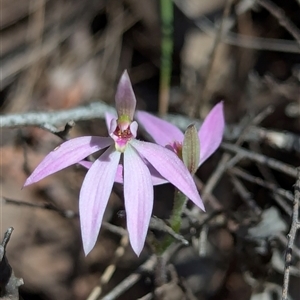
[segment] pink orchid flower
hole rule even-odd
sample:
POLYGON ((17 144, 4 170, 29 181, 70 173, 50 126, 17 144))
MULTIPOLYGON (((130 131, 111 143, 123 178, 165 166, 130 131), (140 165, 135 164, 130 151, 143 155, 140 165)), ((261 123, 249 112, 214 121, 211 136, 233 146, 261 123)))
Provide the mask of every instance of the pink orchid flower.
MULTIPOLYGON (((146 160, 145 162, 150 172, 153 186, 164 184, 169 182, 165 179, 157 172, 157 170, 150 165, 146 160)), ((119 163, 117 170, 115 180, 115 182, 122 184, 124 183, 123 176, 123 165, 119 163)), ((118 118, 114 115, 106 112, 105 117, 106 124, 108 131, 110 131, 110 127, 111 121, 116 118, 118 118)), ((79 162, 79 164, 88 169, 90 169, 93 164, 93 162, 86 160, 84 160, 79 162)))
POLYGON ((81 229, 84 251, 86 255, 91 251, 95 244, 99 233, 105 209, 107 205, 114 181, 118 178, 124 182, 124 198, 129 238, 132 248, 138 256, 141 252, 144 245, 153 207, 153 169, 161 177, 173 184, 199 207, 203 208, 203 204, 191 175, 175 153, 159 145, 147 142, 143 142, 136 139, 138 124, 133 120, 136 104, 135 96, 127 73, 125 70, 119 82, 115 99, 118 118, 114 118, 108 115, 106 119, 110 120, 109 137, 88 136, 75 138, 60 145, 45 157, 25 182, 25 186, 36 182, 47 176, 76 163, 82 162, 89 155, 99 150, 107 148, 103 154, 91 165, 85 177, 81 188, 79 200, 79 209, 81 229), (122 162, 122 168, 117 166, 122 162))
MULTIPOLYGON (((184 136, 180 129, 168 122, 143 111, 136 111, 136 118, 140 124, 144 127, 145 131, 150 135, 157 144, 171 148, 175 153, 179 154, 181 153, 184 136)), ((223 109, 223 101, 214 106, 207 116, 198 132, 198 135, 200 143, 200 151, 199 166, 207 160, 216 150, 219 146, 222 140, 225 125, 223 109)))

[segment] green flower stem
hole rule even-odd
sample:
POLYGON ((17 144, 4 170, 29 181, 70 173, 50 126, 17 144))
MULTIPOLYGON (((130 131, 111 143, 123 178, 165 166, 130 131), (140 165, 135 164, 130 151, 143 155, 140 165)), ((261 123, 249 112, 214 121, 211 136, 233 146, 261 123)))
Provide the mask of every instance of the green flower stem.
POLYGON ((177 234, 180 230, 183 210, 185 209, 187 201, 188 200, 186 196, 178 190, 176 188, 175 194, 173 208, 171 216, 169 222, 170 222, 170 226, 177 234))
MULTIPOLYGON (((180 159, 182 159, 186 167, 188 168, 192 175, 195 173, 199 165, 200 149, 199 145, 200 143, 197 130, 195 126, 191 124, 187 129, 184 136, 184 140, 182 146, 177 153, 180 159)), ((185 209, 188 198, 182 193, 177 189, 175 189, 175 194, 174 198, 173 209, 169 220, 169 224, 172 229, 175 233, 179 233, 181 227, 182 217, 183 210, 185 209)), ((160 243, 158 240, 154 247, 158 255, 163 254, 166 249, 174 242, 174 238, 168 234, 160 243)))
MULTIPOLYGON (((175 193, 174 202, 172 211, 171 216, 169 220, 169 224, 173 231, 177 233, 180 231, 183 210, 185 209, 187 201, 188 200, 186 196, 178 190, 176 188, 175 193)), ((174 240, 173 236, 167 235, 162 241, 156 245, 156 251, 158 255, 162 255, 174 241, 174 240)))
POLYGON ((161 52, 160 82, 159 109, 160 114, 164 114, 167 112, 169 100, 169 94, 171 78, 172 66, 173 41, 173 17, 174 19, 173 12, 173 5, 172 0, 160 0, 160 6, 162 29, 161 52))

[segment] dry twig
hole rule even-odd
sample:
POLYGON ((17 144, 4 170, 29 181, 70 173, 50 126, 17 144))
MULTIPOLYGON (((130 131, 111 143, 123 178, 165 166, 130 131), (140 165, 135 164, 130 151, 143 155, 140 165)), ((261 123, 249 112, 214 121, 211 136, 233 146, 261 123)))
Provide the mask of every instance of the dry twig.
POLYGON ((262 211, 256 203, 252 195, 246 188, 240 180, 235 176, 231 176, 231 180, 236 190, 244 201, 248 205, 250 212, 254 212, 255 216, 260 216, 262 212, 262 211))
POLYGON ((292 255, 294 243, 297 231, 298 230, 300 229, 299 213, 300 193, 300 168, 298 168, 298 178, 296 182, 294 196, 293 206, 292 221, 290 231, 288 235, 288 242, 286 251, 285 262, 284 277, 282 295, 282 300, 288 300, 289 277, 290 275, 290 268, 292 261, 292 255))
MULTIPOLYGON (((47 112, 31 112, 19 114, 0 115, 0 128, 15 128, 29 126, 37 126, 46 130, 58 136, 64 140, 75 121, 79 121, 97 119, 104 119, 106 113, 104 112, 115 113, 115 109, 100 100, 83 106, 79 106, 71 109, 47 112), (61 126, 65 126, 63 130, 60 130, 61 126)), ((292 150, 300 152, 300 137, 292 133, 288 132, 281 133, 259 127, 252 125, 245 131, 245 126, 240 124, 230 125, 232 126, 227 125, 224 136, 226 140, 231 141, 243 137, 243 141, 252 141, 259 142, 263 141, 271 145, 287 151, 292 150)), ((169 114, 163 118, 183 130, 184 130, 192 123, 199 127, 201 126, 202 122, 198 120, 186 117, 182 115, 175 115, 169 114)), ((269 106, 266 110, 267 114, 271 113, 273 108, 269 106)))
POLYGON ((153 271, 154 268, 156 264, 157 259, 155 255, 153 255, 143 264, 134 272, 131 274, 126 278, 110 292, 105 296, 101 299, 104 300, 112 300, 116 299, 131 287, 137 282, 139 281, 143 273, 153 271))
POLYGON ((87 300, 95 300, 99 299, 100 295, 101 295, 103 290, 103 286, 107 284, 113 275, 116 269, 116 265, 117 263, 124 254, 125 252, 125 247, 127 247, 129 240, 128 241, 128 236, 127 234, 122 237, 122 238, 120 242, 120 246, 116 249, 113 261, 112 262, 105 270, 100 279, 99 285, 95 287, 94 288, 88 297, 87 300))
POLYGON ((258 163, 265 165, 275 170, 279 171, 288 175, 295 178, 297 177, 297 170, 292 166, 284 163, 275 159, 267 157, 267 156, 249 151, 245 149, 232 144, 226 143, 222 143, 221 145, 222 149, 239 154, 242 158, 247 158, 258 163))
MULTIPOLYGON (((105 296, 101 299, 104 300, 112 300, 116 299, 135 284, 135 283, 139 281, 144 273, 154 272, 153 271, 157 262, 157 257, 156 255, 152 255, 148 260, 139 267, 136 271, 131 274, 120 283, 110 292, 105 296)), ((168 250, 164 252, 163 257, 164 261, 168 261, 173 254, 177 251, 180 245, 179 244, 175 244, 167 249, 168 250)))
MULTIPOLYGON (((12 199, 5 197, 1 197, 4 203, 14 205, 21 206, 25 206, 35 208, 43 209, 53 211, 57 213, 63 217, 69 219, 78 218, 79 214, 71 210, 63 210, 57 207, 51 203, 46 203, 40 204, 23 201, 12 199)), ((149 228, 153 230, 157 230, 168 234, 183 245, 188 245, 189 243, 182 235, 178 234, 172 230, 172 228, 167 225, 164 221, 156 217, 152 217, 150 221, 149 228)), ((103 221, 102 224, 103 228, 107 229, 107 230, 120 236, 127 235, 127 231, 121 227, 111 224, 107 222, 103 221)))
POLYGON ((19 298, 19 287, 24 284, 23 279, 17 278, 15 276, 11 266, 10 265, 6 257, 6 247, 10 239, 13 229, 11 226, 6 232, 3 239, 2 243, 0 245, 0 298, 4 300, 18 300, 19 298))
MULTIPOLYGON (((285 190, 281 188, 277 185, 272 182, 269 182, 264 180, 259 177, 256 177, 250 174, 239 168, 235 167, 229 170, 229 174, 233 174, 247 181, 254 183, 267 189, 284 197, 289 201, 293 201, 293 196, 291 192, 287 190, 285 190)), ((287 205, 287 203, 284 204, 287 205)))
POLYGON ((279 24, 285 28, 295 39, 297 41, 299 48, 300 46, 300 34, 299 30, 294 23, 292 23, 290 19, 286 17, 284 11, 271 1, 267 0, 257 0, 258 3, 267 10, 278 20, 279 24))
MULTIPOLYGON (((222 37, 222 42, 231 45, 244 48, 251 49, 260 50, 275 51, 293 53, 298 53, 300 52, 298 43, 294 41, 280 39, 276 39, 257 37, 247 36, 230 31, 227 31, 222 37)), ((198 19, 192 19, 195 25, 202 31, 206 33, 207 35, 215 37, 219 30, 216 25, 203 15, 198 19)), ((188 15, 184 8, 181 4, 179 0, 173 0, 177 6, 187 18, 191 19, 188 15)))
POLYGON ((199 116, 200 114, 199 109, 201 100, 202 101, 205 103, 207 102, 209 95, 207 88, 209 80, 211 79, 212 72, 214 63, 216 58, 218 47, 221 41, 224 29, 224 25, 229 15, 231 7, 233 3, 233 0, 226 0, 225 6, 223 12, 219 29, 215 37, 214 43, 207 67, 206 76, 203 82, 201 82, 198 92, 201 97, 201 99, 197 97, 195 97, 195 102, 190 112, 190 116, 194 117, 195 112, 197 112, 199 116))

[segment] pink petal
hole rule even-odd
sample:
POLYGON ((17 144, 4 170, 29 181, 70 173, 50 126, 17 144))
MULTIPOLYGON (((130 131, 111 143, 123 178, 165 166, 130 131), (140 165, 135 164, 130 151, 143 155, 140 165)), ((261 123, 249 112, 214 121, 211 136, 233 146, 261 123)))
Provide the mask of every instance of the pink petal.
POLYGON ((116 105, 116 109, 118 113, 118 117, 125 115, 129 117, 131 121, 132 119, 133 121, 133 117, 135 110, 136 104, 136 100, 128 74, 126 70, 125 70, 122 75, 119 82, 115 98, 116 105))
POLYGON ((132 121, 134 122, 131 122, 130 127, 130 131, 134 139, 135 137, 136 139, 138 127, 138 123, 136 121, 132 121))
POLYGON ((111 122, 113 119, 117 119, 117 116, 114 115, 110 113, 105 113, 105 119, 108 132, 110 132, 111 122))
MULTIPOLYGON (((119 164, 117 170, 115 180, 115 182, 123 184, 123 166, 119 164)), ((88 169, 90 169, 93 164, 93 162, 88 161, 84 160, 82 161, 80 161, 79 164, 88 169)))
POLYGON ((163 184, 168 183, 168 181, 160 175, 157 171, 152 165, 147 162, 146 163, 146 164, 149 170, 151 175, 152 183, 154 186, 163 184))
MULTIPOLYGON (((164 184, 169 182, 161 176, 149 163, 146 163, 151 175, 152 183, 154 186, 164 184)), ((123 184, 123 166, 119 164, 118 167, 115 179, 115 182, 122 184, 123 184)), ((79 164, 88 169, 92 166, 93 162, 92 162, 84 160, 82 161, 80 161, 79 164)))
MULTIPOLYGON (((152 184, 153 186, 160 185, 167 183, 169 182, 161 176, 157 171, 157 170, 153 168, 154 167, 147 162, 144 162, 147 166, 150 172, 151 176, 152 184)), ((115 180, 115 182, 123 184, 123 166, 119 164, 115 180)))
POLYGON ((150 173, 145 163, 136 152, 136 150, 129 145, 128 145, 124 154, 124 191, 125 205, 127 220, 127 228, 131 245, 135 253, 139 256, 144 246, 145 241, 148 229, 153 208, 153 187, 150 173))
POLYGON ((62 144, 49 153, 28 178, 25 183, 24 186, 34 183, 50 175, 67 167, 80 161, 89 155, 112 144, 113 140, 108 137, 86 136, 84 137, 75 138, 62 144))
POLYGON ((221 102, 216 105, 212 109, 205 119, 198 133, 199 138, 200 142, 200 165, 214 153, 221 143, 223 136, 225 124, 223 109, 223 102, 221 102))
POLYGON ((173 151, 171 151, 161 146, 152 143, 137 141, 139 140, 132 140, 131 144, 138 152, 141 155, 166 179, 175 186, 199 207, 205 211, 203 203, 198 192, 192 176, 187 169, 184 164, 173 151))
POLYGON ((182 143, 184 135, 177 127, 168 122, 143 111, 136 111, 136 118, 143 127, 148 134, 152 137, 155 142, 163 146, 171 145, 175 142, 179 142, 182 143))
POLYGON ((87 169, 90 169, 93 163, 93 162, 85 160, 83 160, 77 163, 79 164, 87 169))
POLYGON ((115 131, 118 125, 117 123, 117 119, 113 118, 112 117, 110 124, 108 128, 109 135, 113 138, 114 134, 115 131))
POLYGON ((119 164, 117 170, 115 178, 115 182, 122 184, 123 184, 123 166, 119 164))
POLYGON ((92 165, 84 179, 80 193, 79 204, 80 221, 84 252, 86 256, 92 249, 96 242, 101 225, 105 209, 110 196, 120 158, 121 152, 115 151, 113 147, 111 147, 99 157, 92 165))

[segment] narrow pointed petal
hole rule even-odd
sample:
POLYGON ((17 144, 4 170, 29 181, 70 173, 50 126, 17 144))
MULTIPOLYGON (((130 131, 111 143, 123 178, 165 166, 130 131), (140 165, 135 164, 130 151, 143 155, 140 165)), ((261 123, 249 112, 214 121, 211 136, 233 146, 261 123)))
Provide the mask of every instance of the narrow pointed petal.
POLYGON ((223 137, 225 125, 224 115, 223 108, 223 102, 221 102, 216 105, 212 109, 205 119, 198 133, 199 138, 200 142, 200 165, 212 155, 220 145, 223 137))
POLYGON ((99 157, 92 165, 84 179, 80 193, 79 202, 79 209, 81 229, 84 251, 86 256, 91 251, 95 244, 98 236, 106 206, 109 199, 116 174, 121 152, 115 151, 113 147, 111 147, 99 157))
POLYGON ((123 116, 128 116, 132 121, 135 110, 136 104, 136 100, 131 83, 129 76, 126 70, 125 70, 122 75, 119 82, 115 98, 117 113, 118 113, 118 117, 123 116))
POLYGON ((144 246, 145 241, 148 229, 153 208, 153 187, 150 173, 145 163, 137 153, 135 149, 128 145, 126 150, 124 153, 124 193, 127 222, 127 227, 129 235, 129 239, 134 252, 139 256, 144 246))
POLYGON ((139 140, 132 140, 131 144, 138 152, 141 155, 166 179, 175 186, 191 200, 199 207, 205 211, 203 203, 198 192, 192 176, 182 161, 178 157, 175 153, 161 146, 152 143, 137 141, 139 140))
POLYGON ((156 143, 160 145, 165 146, 169 144, 171 145, 175 142, 182 142, 184 135, 180 130, 180 129, 166 121, 152 115, 146 112, 142 111, 136 111, 136 118, 141 126, 142 125, 145 130, 153 139, 156 143))
POLYGON ((99 150, 107 147, 113 143, 112 139, 107 137, 87 136, 85 137, 75 138, 62 144, 49 153, 33 172, 27 179, 24 185, 25 186, 29 185, 38 181, 50 175, 67 167, 80 161, 89 155, 99 150))

